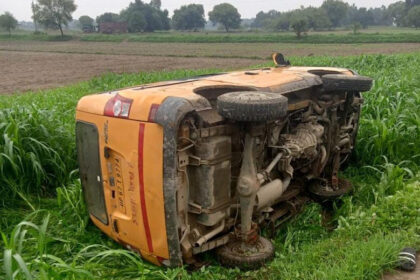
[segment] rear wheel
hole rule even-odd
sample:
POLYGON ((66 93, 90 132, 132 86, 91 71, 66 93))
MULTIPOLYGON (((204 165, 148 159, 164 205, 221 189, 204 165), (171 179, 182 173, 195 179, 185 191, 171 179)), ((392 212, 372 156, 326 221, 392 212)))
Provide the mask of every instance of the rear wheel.
POLYGON ((287 98, 279 94, 265 92, 251 91, 247 91, 243 92, 233 92, 224 94, 218 97, 217 102, 217 109, 220 115, 228 119, 239 121, 251 122, 256 121, 267 121, 279 119, 285 117, 287 113, 288 102, 287 98))
POLYGON ((374 81, 371 78, 363 76, 356 75, 352 76, 341 74, 326 74, 321 77, 323 83, 323 87, 325 91, 350 91, 365 92, 370 90, 374 81))

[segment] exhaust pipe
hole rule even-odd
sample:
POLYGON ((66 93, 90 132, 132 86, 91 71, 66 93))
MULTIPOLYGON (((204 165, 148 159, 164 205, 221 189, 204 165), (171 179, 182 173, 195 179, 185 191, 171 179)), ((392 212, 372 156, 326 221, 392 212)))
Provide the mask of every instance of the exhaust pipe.
POLYGON ((281 196, 287 189, 290 183, 292 177, 288 177, 283 181, 279 179, 276 179, 269 183, 261 187, 258 191, 256 197, 256 202, 257 210, 260 210, 268 206, 270 206, 274 204, 277 199, 281 197, 281 196))
POLYGON ((221 232, 222 232, 225 227, 225 219, 223 219, 220 225, 205 235, 201 237, 196 241, 195 246, 195 247, 199 247, 221 232))

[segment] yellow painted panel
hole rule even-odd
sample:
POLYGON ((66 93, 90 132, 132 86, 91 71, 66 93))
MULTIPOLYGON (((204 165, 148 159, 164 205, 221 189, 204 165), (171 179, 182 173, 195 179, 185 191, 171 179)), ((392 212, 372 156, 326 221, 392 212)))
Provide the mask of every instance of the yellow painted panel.
POLYGON ((144 144, 143 165, 145 200, 153 247, 153 252, 149 252, 142 213, 140 195, 138 161, 139 131, 141 122, 124 119, 113 118, 77 111, 76 119, 95 124, 98 129, 100 140, 100 156, 105 198, 109 220, 109 224, 105 225, 91 216, 92 220, 101 230, 114 239, 136 251, 140 251, 145 258, 155 263, 157 262, 156 256, 167 259, 169 258, 164 211, 163 184, 163 128, 157 124, 151 123, 144 123, 144 144), (106 146, 109 150, 110 158, 105 158, 103 150, 106 146), (113 225, 116 220, 118 233, 113 225))

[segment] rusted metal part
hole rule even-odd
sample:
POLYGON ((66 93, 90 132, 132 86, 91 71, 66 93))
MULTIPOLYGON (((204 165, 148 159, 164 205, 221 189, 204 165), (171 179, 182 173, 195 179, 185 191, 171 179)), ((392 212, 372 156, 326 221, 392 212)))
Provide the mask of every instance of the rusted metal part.
POLYGON ((244 242, 244 243, 251 244, 255 243, 258 239, 258 227, 257 223, 251 222, 251 225, 248 231, 244 232, 243 227, 242 229, 242 224, 236 226, 234 230, 234 235, 237 240, 240 240, 244 242))
POLYGON ((231 167, 231 138, 227 136, 216 136, 203 139, 203 140, 195 146, 195 156, 196 163, 190 163, 195 165, 191 166, 189 174, 191 183, 196 187, 190 190, 189 196, 191 201, 193 201, 205 209, 211 209, 230 201, 231 167))
POLYGON ((225 135, 230 135, 232 132, 232 127, 228 125, 222 125, 218 126, 210 127, 206 128, 202 128, 198 130, 199 134, 199 137, 203 138, 216 136, 225 135))
POLYGON ((248 235, 251 231, 252 220, 253 210, 255 202, 256 193, 259 188, 259 183, 257 179, 257 175, 255 159, 255 153, 254 153, 256 142, 256 137, 252 137, 248 132, 245 137, 245 144, 241 169, 239 179, 237 186, 237 191, 239 195, 240 202, 241 218, 241 234, 243 241, 248 241, 248 235))

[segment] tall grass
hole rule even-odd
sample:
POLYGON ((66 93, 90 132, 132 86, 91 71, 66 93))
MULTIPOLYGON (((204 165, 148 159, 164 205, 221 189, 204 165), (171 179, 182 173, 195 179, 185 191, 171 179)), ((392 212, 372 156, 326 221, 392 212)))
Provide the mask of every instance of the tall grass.
POLYGON ((0 203, 5 204, 12 201, 15 196, 23 197, 27 194, 52 195, 57 187, 66 185, 74 180, 78 176, 77 171, 74 136, 74 115, 77 102, 83 95, 139 84, 186 77, 210 72, 213 70, 199 70, 195 71, 179 70, 180 71, 131 74, 127 75, 116 75, 110 74, 73 86, 52 90, 9 97, 0 96, 0 203))
POLYGON ((303 213, 279 231, 275 239, 276 257, 274 261, 258 271, 244 273, 239 270, 220 268, 210 253, 204 257, 211 263, 198 272, 188 273, 184 268, 164 270, 145 263, 135 254, 122 249, 89 223, 76 170, 74 138, 74 109, 79 98, 86 94, 114 89, 137 84, 196 75, 215 70, 165 72, 124 75, 108 75, 69 87, 35 93, 0 98, 0 193, 3 206, 0 210, 0 229, 3 241, 0 246, 1 261, 4 268, 0 276, 6 279, 165 279, 262 279, 377 279, 383 271, 394 266, 397 251, 407 245, 419 247, 420 217, 418 208, 420 204, 419 166, 420 160, 419 116, 420 100, 420 53, 387 56, 377 55, 350 57, 308 57, 291 59, 294 65, 337 66, 351 68, 376 80, 372 92, 366 93, 355 156, 343 175, 351 179, 355 186, 355 193, 334 206, 335 210, 327 228, 323 217, 326 210, 316 204, 310 204, 303 213))
POLYGON ((173 269, 161 269, 141 260, 139 256, 118 246, 101 233, 92 225, 80 222, 79 217, 73 213, 86 215, 85 211, 74 210, 73 205, 79 202, 80 183, 69 187, 67 191, 74 193, 57 204, 53 204, 51 199, 43 203, 48 205, 48 211, 37 211, 27 216, 23 221, 3 232, 3 253, 2 262, 4 279, 264 279, 378 279, 382 272, 395 266, 397 253, 404 246, 420 246, 419 237, 420 223, 417 209, 420 202, 420 187, 419 183, 405 185, 394 195, 381 199, 369 207, 362 207, 355 202, 347 200, 344 204, 352 207, 336 219, 338 226, 335 230, 329 231, 324 227, 322 219, 322 208, 316 204, 308 205, 305 211, 279 231, 275 239, 276 255, 274 261, 257 271, 247 272, 220 267, 210 253, 204 257, 210 263, 199 271, 191 273, 183 268, 173 269))

